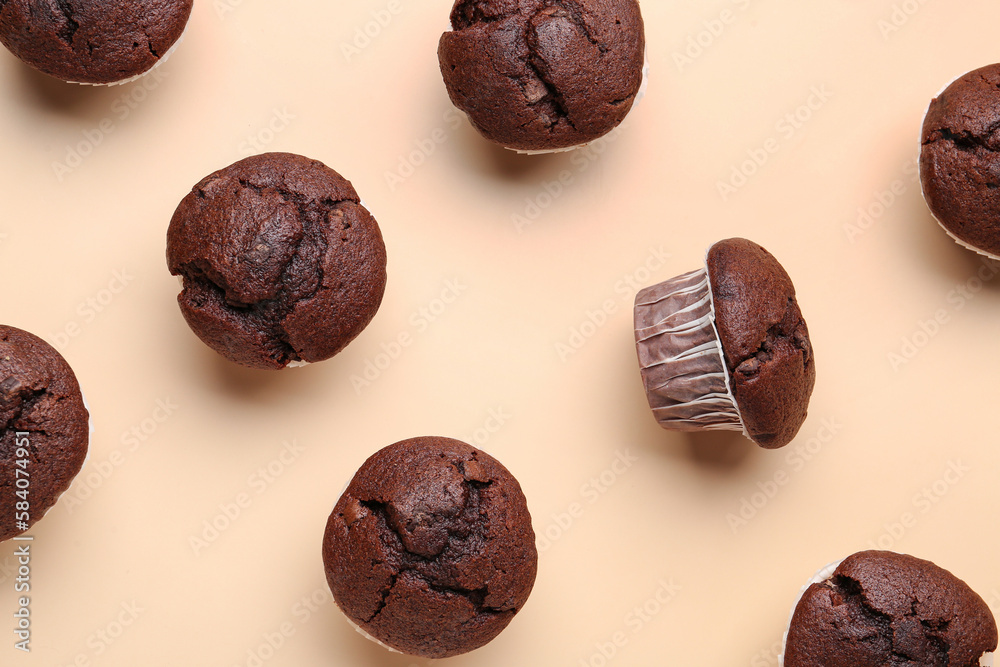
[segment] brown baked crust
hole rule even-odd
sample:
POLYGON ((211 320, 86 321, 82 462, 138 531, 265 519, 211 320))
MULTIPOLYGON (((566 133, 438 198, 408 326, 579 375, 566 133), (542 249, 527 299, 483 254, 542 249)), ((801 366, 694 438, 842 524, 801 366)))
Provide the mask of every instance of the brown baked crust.
POLYGON ((55 349, 34 335, 13 327, 0 324, 0 542, 25 532, 29 528, 18 527, 18 503, 26 499, 18 496, 17 479, 27 479, 28 527, 36 523, 67 489, 81 469, 87 455, 89 436, 89 418, 76 377, 69 365, 55 349), (18 432, 27 432, 27 466, 18 466, 18 432))
POLYGON ((890 552, 868 551, 849 556, 836 570, 831 580, 810 586, 796 607, 787 638, 784 661, 785 667, 979 667, 981 655, 997 649, 997 626, 989 607, 969 586, 947 571, 928 561, 890 552))
POLYGON ((62 80, 83 83, 106 84, 128 79, 150 70, 181 36, 192 11, 192 0, 0 0, 0 41, 23 62, 45 73, 62 80))
POLYGON ((717 326, 733 393, 748 435, 762 447, 773 449, 787 445, 796 435, 807 415, 809 401, 815 382, 815 365, 808 330, 796 300, 794 287, 787 273, 774 257, 762 247, 746 239, 735 238, 717 242, 708 253, 707 264, 715 309, 717 326))
POLYGON ((278 369, 293 361, 319 362, 339 352, 365 328, 379 308, 386 284, 386 251, 377 222, 361 204, 354 187, 336 172, 317 161, 288 153, 269 153, 244 159, 201 180, 180 204, 172 218, 167 235, 167 259, 170 273, 184 277, 184 289, 177 298, 187 323, 204 342, 231 361, 253 368, 278 369))
POLYGON ((969 72, 953 83, 931 103, 922 128, 922 145, 920 157, 920 175, 924 196, 933 214, 947 230, 970 245, 994 255, 1000 254, 1000 63, 969 72))
POLYGON ((437 437, 421 437, 400 442, 378 451, 362 465, 330 515, 323 542, 323 556, 327 579, 337 603, 351 621, 384 644, 406 653, 431 658, 454 656, 481 647, 498 635, 525 604, 533 585, 537 569, 537 552, 526 501, 517 480, 493 457, 460 441, 437 437))
POLYGON ((442 74, 452 102, 468 115, 473 125, 488 139, 505 147, 523 150, 546 150, 572 147, 592 141, 616 128, 628 113, 641 86, 645 44, 643 23, 637 0, 457 0, 451 14, 453 31, 442 34, 438 52, 442 74))

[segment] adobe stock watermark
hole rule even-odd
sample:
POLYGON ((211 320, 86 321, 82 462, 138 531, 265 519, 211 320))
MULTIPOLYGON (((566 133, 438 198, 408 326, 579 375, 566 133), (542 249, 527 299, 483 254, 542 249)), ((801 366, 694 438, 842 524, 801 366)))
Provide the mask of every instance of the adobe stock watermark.
POLYGON ((1000 617, 1000 585, 990 591, 987 603, 995 617, 1000 617))
POLYGON ((86 649, 77 653, 69 663, 59 663, 56 667, 96 667, 100 662, 96 660, 107 652, 126 632, 129 628, 133 627, 146 610, 134 600, 121 602, 116 612, 112 612, 110 620, 88 636, 85 643, 86 649))
POLYGON ((334 601, 328 586, 323 585, 301 596, 291 607, 286 618, 269 631, 264 632, 237 662, 233 663, 233 667, 261 667, 275 657, 281 649, 285 647, 301 628, 307 624, 334 601))
POLYGON ((390 192, 394 192, 415 174, 417 170, 426 164, 439 148, 449 141, 453 132, 461 126, 463 119, 462 113, 452 107, 445 112, 442 118, 442 124, 434 128, 426 135, 414 141, 411 149, 407 152, 398 156, 396 169, 392 171, 388 170, 384 171, 384 179, 390 192))
POLYGON ((563 537, 575 525, 585 516, 588 508, 600 501, 619 480, 630 471, 640 459, 627 449, 617 451, 612 462, 603 470, 584 483, 579 490, 579 499, 572 502, 561 512, 551 515, 551 522, 536 535, 536 546, 538 551, 544 553, 563 537))
POLYGON ((825 418, 814 436, 806 440, 797 439, 787 446, 784 458, 784 466, 775 471, 769 478, 757 482, 755 490, 748 495, 740 498, 737 508, 726 514, 725 519, 734 535, 749 525, 780 493, 783 488, 812 461, 822 453, 837 437, 845 426, 835 418, 825 418))
POLYGON ((246 157, 264 152, 269 145, 274 142, 278 135, 288 129, 297 116, 289 112, 287 108, 278 109, 274 108, 268 121, 255 132, 248 136, 238 147, 239 153, 246 157))
POLYGON ((341 41, 340 46, 341 52, 347 62, 351 63, 355 57, 359 56, 383 35, 384 31, 391 25, 396 17, 403 13, 404 7, 402 0, 389 0, 383 8, 374 10, 370 13, 371 19, 361 26, 356 27, 352 39, 348 41, 341 41))
MULTIPOLYGON (((296 636, 301 629, 333 603, 334 599, 329 589, 325 584, 303 595, 292 604, 286 617, 270 630, 263 633, 254 642, 236 662, 232 663, 232 667, 262 667, 274 659, 296 636)), ((411 662, 406 667, 429 667, 430 661, 419 663, 411 662)))
POLYGON ((579 667, 605 667, 618 657, 634 638, 653 622, 678 596, 684 588, 673 579, 664 577, 656 582, 656 588, 647 599, 633 607, 624 617, 622 628, 613 633, 607 640, 595 643, 593 652, 587 657, 579 660, 579 667))
POLYGON ((31 609, 33 537, 26 533, 31 523, 32 507, 35 503, 31 488, 33 449, 31 432, 16 431, 15 434, 13 455, 10 459, 13 482, 9 485, 13 496, 14 514, 14 525, 21 533, 13 537, 14 545, 14 555, 17 565, 17 569, 14 590, 18 595, 16 599, 17 609, 14 613, 14 649, 29 653, 32 634, 32 613, 31 609))
POLYGON ((654 275, 665 267, 671 255, 662 246, 655 248, 650 248, 647 257, 638 267, 615 282, 612 289, 614 295, 602 301, 598 306, 587 310, 581 320, 570 327, 568 331, 568 338, 555 342, 555 351, 560 360, 565 363, 584 347, 608 323, 610 318, 624 308, 629 308, 637 293, 651 282, 654 275))
POLYGON ((955 487, 959 485, 969 474, 973 472, 973 468, 957 458, 948 462, 947 467, 939 478, 926 485, 913 495, 908 509, 883 525, 883 533, 868 542, 868 548, 872 550, 896 550, 897 546, 909 531, 915 528, 922 517, 931 513, 955 487))
POLYGON ((856 243, 858 239, 869 233, 884 217, 887 213, 914 185, 919 183, 919 163, 918 158, 911 158, 902 164, 900 176, 887 185, 884 189, 874 192, 872 197, 866 205, 858 207, 856 217, 853 222, 845 223, 843 229, 848 240, 852 245, 856 243))
POLYGON ((696 30, 688 34, 681 47, 673 51, 672 58, 679 72, 683 72, 687 68, 691 66, 715 45, 729 27, 737 23, 741 14, 751 7, 753 0, 730 0, 730 4, 736 8, 727 7, 711 18, 704 20, 696 30))
POLYGON ((66 177, 76 170, 118 129, 119 125, 127 120, 149 96, 169 75, 162 67, 158 67, 128 86, 127 90, 112 103, 109 110, 110 114, 99 121, 93 126, 81 131, 79 140, 66 146, 64 158, 60 161, 53 161, 51 167, 58 182, 62 183, 66 177))
POLYGON ((64 506, 67 513, 71 514, 79 508, 110 480, 117 470, 125 464, 127 460, 144 446, 155 434, 180 408, 180 404, 170 397, 155 399, 150 413, 119 436, 120 447, 114 449, 101 459, 88 463, 84 471, 74 481, 69 491, 66 492, 64 506))
POLYGON ((68 348, 72 340, 76 338, 103 313, 107 310, 120 294, 122 294, 133 281, 134 277, 126 267, 112 272, 111 277, 106 285, 81 301, 74 310, 77 317, 66 322, 61 329, 49 337, 55 347, 61 352, 68 348))
POLYGON ((203 521, 199 531, 189 536, 188 542, 195 556, 200 556, 240 519, 253 504, 256 498, 262 495, 299 460, 306 450, 304 446, 299 445, 295 439, 283 442, 279 453, 267 463, 249 475, 246 481, 246 488, 228 500, 219 504, 215 515, 203 521))
POLYGON ((365 389, 369 388, 401 357, 403 353, 415 343, 418 337, 430 329, 468 289, 468 285, 464 284, 459 277, 446 280, 438 296, 412 312, 407 321, 408 327, 390 340, 380 344, 380 352, 364 361, 362 370, 351 375, 350 381, 356 395, 360 395, 365 389))
POLYGON ((213 6, 219 19, 223 20, 230 14, 244 4, 246 0, 213 0, 213 6))
POLYGON ((464 441, 470 443, 478 448, 483 449, 489 441, 506 426, 512 418, 512 414, 507 411, 503 406, 488 409, 486 417, 482 424, 465 437, 464 441))
POLYGON ((520 211, 514 212, 510 217, 511 223, 519 235, 539 220, 545 211, 554 205, 579 179, 584 174, 601 159, 611 145, 617 141, 631 124, 630 115, 617 127, 609 133, 585 146, 577 148, 569 153, 572 169, 564 169, 551 180, 542 182, 536 194, 525 198, 525 204, 520 211))
POLYGON ((888 41, 892 35, 898 32, 912 20, 930 0, 904 0, 901 2, 895 3, 887 16, 881 17, 876 21, 876 26, 884 40, 888 41))
POLYGON ((813 120, 818 112, 834 97, 834 93, 824 84, 812 86, 804 102, 780 117, 774 124, 774 133, 757 146, 746 151, 746 158, 731 167, 729 177, 716 181, 716 188, 722 201, 726 202, 748 184, 752 178, 780 152, 784 146, 802 131, 805 126, 813 120))
POLYGON ((891 369, 895 372, 899 372, 901 368, 911 363, 941 332, 953 320, 955 315, 960 312, 990 283, 1000 274, 1000 261, 982 257, 980 265, 974 275, 964 282, 957 285, 947 293, 944 304, 927 317, 919 320, 915 329, 909 334, 904 336, 899 347, 888 353, 887 360, 891 369))

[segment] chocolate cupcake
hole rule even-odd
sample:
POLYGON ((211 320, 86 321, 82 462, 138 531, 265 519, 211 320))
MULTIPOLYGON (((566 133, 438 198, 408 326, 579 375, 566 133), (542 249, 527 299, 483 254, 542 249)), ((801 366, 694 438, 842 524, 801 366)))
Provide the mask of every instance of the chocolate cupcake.
POLYGON ((337 503, 327 522, 322 551, 327 580, 338 606, 362 633, 390 648, 416 656, 441 659, 477 649, 496 637, 524 605, 532 589, 537 569, 537 555, 531 520, 521 488, 510 472, 490 455, 459 441, 437 437, 421 437, 400 442, 378 451, 362 465, 337 503))
POLYGON ((995 259, 1000 259, 1000 128, 1000 63, 967 73, 951 84, 931 102, 921 130, 920 177, 924 197, 933 215, 949 235, 961 245, 995 259))
POLYGON ((349 182, 320 162, 288 153, 270 153, 244 159, 203 179, 182 201, 173 216, 167 234, 167 259, 170 272, 183 277, 183 289, 177 300, 190 329, 210 347, 231 361, 251 368, 280 369, 293 362, 317 362, 337 354, 366 327, 379 308, 386 284, 386 253, 379 227, 349 182))
POLYGON ((68 82, 101 85, 127 82, 145 73, 167 57, 181 37, 192 10, 192 0, 7 0, 0 3, 0 41, 17 57, 37 70, 68 82))
POLYGON ((467 114, 474 127, 487 139, 504 147, 524 151, 550 151, 580 146, 603 136, 619 125, 629 112, 643 83, 645 39, 642 18, 637 0, 527 0, 515 3, 504 0, 457 0, 451 13, 452 31, 442 34, 438 52, 442 74, 452 102, 467 114))
POLYGON ((25 532, 41 518, 67 489, 82 467, 87 455, 89 438, 89 416, 76 378, 71 368, 56 350, 34 335, 13 327, 0 325, 0 541, 5 541, 25 532))
POLYGON ((783 667, 978 667, 991 664, 998 640, 996 622, 987 604, 964 582, 931 562, 891 552, 868 551, 855 554, 838 564, 828 566, 813 578, 795 606, 785 640, 782 661, 783 667))
POLYGON ((807 326, 800 311, 791 279, 775 258, 762 247, 745 239, 736 238, 718 242, 709 249, 705 267, 641 291, 636 297, 634 313, 637 352, 649 404, 662 427, 675 431, 738 430, 764 448, 775 449, 790 443, 804 422, 815 379, 815 366, 807 326))

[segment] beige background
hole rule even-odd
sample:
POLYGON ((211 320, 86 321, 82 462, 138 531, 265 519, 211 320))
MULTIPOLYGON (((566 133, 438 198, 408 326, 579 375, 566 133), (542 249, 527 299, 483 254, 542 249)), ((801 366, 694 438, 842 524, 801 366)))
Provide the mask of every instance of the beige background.
MULTIPOLYGON (((499 639, 453 665, 773 665, 791 603, 803 582, 825 563, 877 543, 933 560, 955 572, 1000 610, 996 412, 1000 280, 975 282, 982 263, 932 224, 914 178, 919 126, 928 101, 949 79, 995 60, 1000 5, 984 0, 644 1, 652 76, 648 93, 613 140, 567 155, 526 158, 493 149, 452 111, 437 69, 436 46, 449 1, 198 0, 185 41, 158 73, 126 87, 86 89, 48 80, 0 53, 3 214, 0 225, 3 320, 55 342, 79 374, 97 425, 90 460, 68 494, 33 531, 33 652, 21 655, 0 620, 2 665, 407 667, 427 662, 391 655, 352 632, 327 595, 319 550, 326 515, 357 466, 376 449, 405 437, 438 433, 478 443, 505 463, 522 482, 542 545, 538 582, 526 607, 499 639), (352 180, 378 219, 388 247, 390 279, 382 309, 364 334, 333 361, 279 373, 245 371, 219 359, 188 331, 175 304, 177 284, 164 267, 164 234, 173 209, 192 185, 207 173, 260 150, 288 150, 322 160, 352 180), (744 235, 771 249, 794 278, 818 356, 818 381, 807 423, 787 450, 763 452, 736 435, 692 437, 660 430, 645 405, 633 349, 630 311, 635 288, 696 268, 711 242, 744 235), (766 145, 772 154, 725 199, 718 184, 766 145)), ((0 615, 13 628, 12 542, 0 546, 0 615)))

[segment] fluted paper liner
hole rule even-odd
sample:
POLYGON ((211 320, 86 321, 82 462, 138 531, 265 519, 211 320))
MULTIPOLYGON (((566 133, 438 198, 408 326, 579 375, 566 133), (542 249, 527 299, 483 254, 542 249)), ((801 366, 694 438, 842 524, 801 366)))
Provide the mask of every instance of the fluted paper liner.
MULTIPOLYGON (((799 603, 809 588, 814 584, 820 584, 832 579, 834 573, 843 561, 841 560, 830 564, 819 570, 801 589, 790 612, 788 624, 784 633, 782 643, 782 650, 778 658, 778 667, 784 667, 784 659, 788 636, 793 618, 799 603)), ((980 667, 994 667, 994 653, 988 652, 983 655, 980 660, 980 667)))
POLYGON ((637 296, 634 310, 636 343, 642 378, 650 406, 658 422, 666 429, 683 431, 728 430, 746 432, 740 413, 730 387, 722 349, 715 323, 715 312, 707 267, 642 290, 637 296))
POLYGON ((403 655, 402 652, 382 642, 363 629, 356 623, 345 615, 345 619, 353 628, 358 633, 368 640, 395 654, 403 655))

